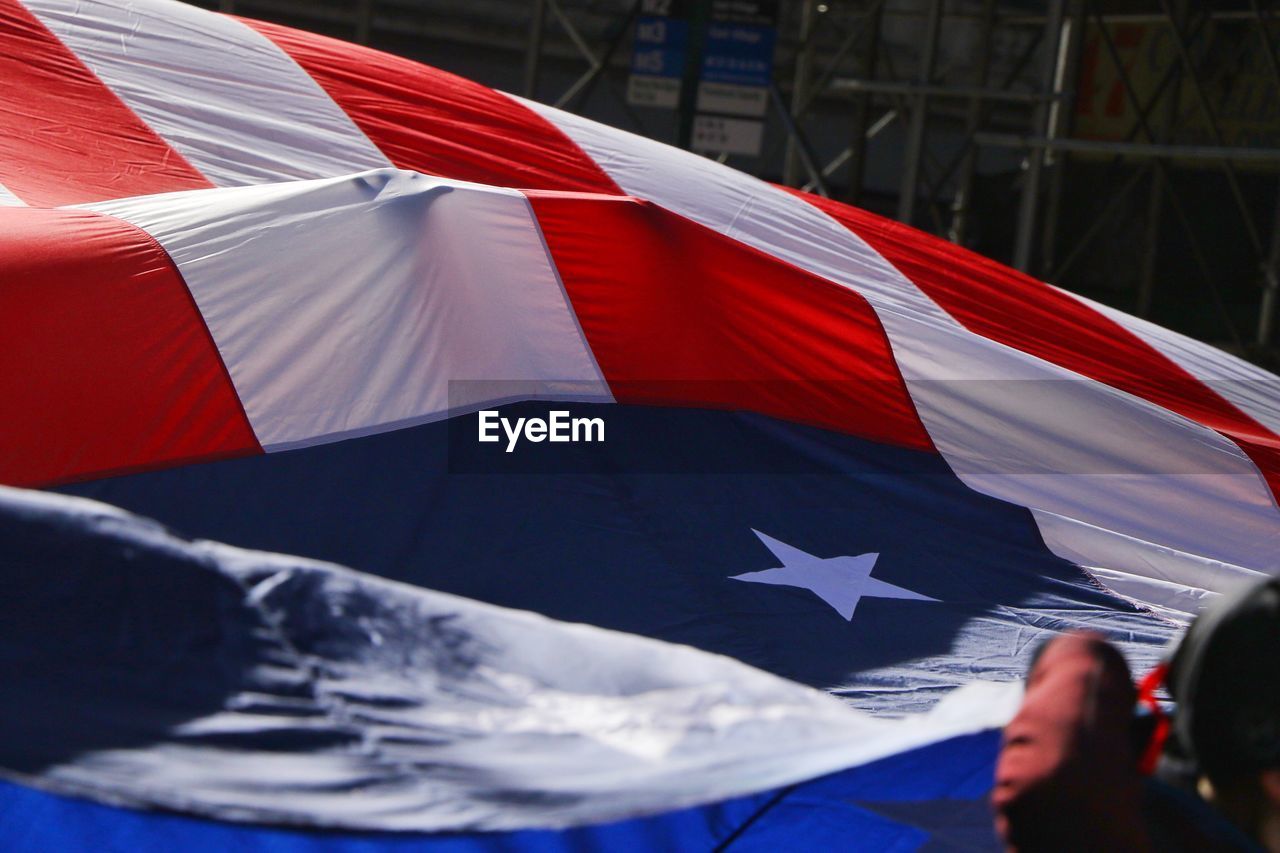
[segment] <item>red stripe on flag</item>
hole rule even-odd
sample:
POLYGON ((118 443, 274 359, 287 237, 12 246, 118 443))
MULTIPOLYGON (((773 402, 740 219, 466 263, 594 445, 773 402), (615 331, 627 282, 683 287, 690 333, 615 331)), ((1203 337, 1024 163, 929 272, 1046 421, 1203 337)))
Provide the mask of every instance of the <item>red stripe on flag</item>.
POLYGON ((593 353, 618 402, 751 411, 917 449, 934 449, 914 408, 877 316, 862 296, 639 199, 537 192, 528 194, 550 250, 593 353))
POLYGON ((0 0, 0 117, 0 182, 26 203, 35 206, 52 206, 212 186, 204 177, 135 114, 62 43, 16 0, 0 0))
POLYGON ((186 286, 168 256, 145 232, 117 219, 92 212, 14 207, 0 209, 0 390, 6 416, 0 419, 0 482, 15 485, 46 485, 261 451, 218 352, 186 286))
POLYGON ((1280 438, 1129 330, 1080 301, 1036 279, 949 242, 894 221, 828 199, 797 193, 848 227, 969 330, 1151 402, 1212 429, 1233 440, 1256 463, 1276 496, 1280 494, 1280 438))
POLYGON ((257 29, 297 62, 396 166, 446 178, 510 187, 580 191, 622 194, 606 173, 562 131, 512 98, 484 86, 416 62, 338 40, 277 25, 247 19, 243 22, 257 29))

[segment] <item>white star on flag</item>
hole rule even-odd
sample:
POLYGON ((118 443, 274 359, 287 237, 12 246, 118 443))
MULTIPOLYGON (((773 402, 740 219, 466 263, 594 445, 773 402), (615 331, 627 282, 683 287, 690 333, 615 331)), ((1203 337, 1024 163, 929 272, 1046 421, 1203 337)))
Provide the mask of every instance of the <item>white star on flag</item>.
POLYGON ((858 603, 864 597, 936 601, 938 600, 872 577, 871 573, 879 556, 878 552, 822 559, 754 530, 751 530, 782 563, 782 567, 736 575, 729 578, 747 582, 790 586, 809 589, 837 611, 845 620, 851 620, 858 603))

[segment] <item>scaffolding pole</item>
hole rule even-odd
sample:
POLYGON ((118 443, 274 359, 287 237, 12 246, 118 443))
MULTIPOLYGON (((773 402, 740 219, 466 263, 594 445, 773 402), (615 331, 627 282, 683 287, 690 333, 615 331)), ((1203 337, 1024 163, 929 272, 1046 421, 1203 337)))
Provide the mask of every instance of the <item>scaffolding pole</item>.
POLYGON ((1083 153, 1110 154, 1120 157, 1140 159, 1169 159, 1246 162, 1271 164, 1280 163, 1280 149, 1166 144, 1151 144, 1098 140, 1058 138, 1052 139, 997 133, 981 132, 975 135, 979 143, 987 146, 1009 148, 1026 148, 1043 151, 1047 149, 1083 153))
MULTIPOLYGON (((955 244, 963 245, 968 227, 969 208, 971 204, 973 180, 977 164, 978 150, 971 144, 965 144, 956 182, 956 187, 951 207, 952 218, 948 232, 948 239, 955 244)), ((996 0, 984 0, 977 53, 980 57, 975 81, 977 93, 986 92, 990 73, 992 34, 995 26, 996 0)), ((965 124, 966 139, 970 139, 977 131, 982 120, 985 94, 974 94, 969 101, 965 124)))
MULTIPOLYGON (((849 178, 846 199, 852 205, 860 202, 866 165, 868 142, 871 136, 868 130, 872 105, 870 92, 865 92, 856 96, 854 100, 852 137, 848 148, 849 178)), ((861 36, 862 45, 858 55, 858 74, 867 79, 875 79, 879 45, 879 36, 884 4, 883 0, 871 0, 871 6, 864 20, 861 36)))
POLYGON ((1257 337, 1257 343, 1262 346, 1270 345, 1273 334, 1277 302, 1280 297, 1280 197, 1278 197, 1273 225, 1273 230, 1269 256, 1264 267, 1264 289, 1261 301, 1257 337))
MULTIPOLYGON (((1070 0, 1071 15, 1063 25, 1057 69, 1055 73, 1053 99, 1050 104, 1049 138, 1070 137, 1074 130, 1075 92, 1083 49, 1085 18, 1085 0, 1070 0)), ((1051 149, 1046 152, 1046 166, 1050 167, 1048 197, 1044 214, 1044 222, 1041 240, 1041 276, 1047 278, 1056 263, 1056 246, 1064 179, 1068 156, 1067 152, 1056 152, 1051 149)))
MULTIPOLYGON (((1030 271, 1039 202, 1039 196, 1046 146, 1030 145, 1019 208, 1013 263, 1014 267, 1025 272, 1030 271)), ((1040 80, 1040 92, 1047 93, 1052 92, 1058 69, 1058 58, 1064 14, 1064 0, 1052 0, 1049 13, 1045 20, 1045 33, 1042 43, 1045 54, 1040 80)), ((1033 118, 1033 132, 1039 137, 1047 137, 1051 134, 1049 100, 1044 100, 1037 104, 1033 118)), ((1046 139, 1050 144, 1057 140, 1046 139)))
MULTIPOLYGON (((1260 303, 1257 342, 1261 347, 1270 345, 1273 334, 1277 302, 1280 297, 1280 190, 1273 220, 1273 230, 1269 256, 1264 267, 1264 290, 1260 303)), ((1257 0, 1251 0, 1250 4, 1274 84, 1280 93, 1280 61, 1277 57, 1265 18, 1257 0)))
MULTIPOLYGON (((1182 67, 1186 70, 1188 82, 1207 124, 1215 145, 1223 147, 1223 138, 1213 109, 1196 72, 1187 39, 1180 23, 1173 14, 1168 0, 1160 0, 1162 9, 1169 18, 1172 33, 1182 67)), ((1263 253, 1262 243, 1246 201, 1233 165, 1230 160, 1224 160, 1222 165, 1241 216, 1242 222, 1252 245, 1260 257, 1263 253)))
POLYGON ((854 78, 835 78, 830 85, 830 90, 838 94, 853 93, 896 94, 914 97, 925 96, 936 98, 969 99, 1035 104, 1047 99, 1054 99, 1054 95, 986 88, 982 86, 953 86, 903 81, 883 81, 854 78))
MULTIPOLYGON (((964 137, 958 146, 958 150, 937 177, 929 192, 929 205, 936 205, 951 177, 965 160, 965 156, 972 151, 977 158, 976 137, 978 129, 990 114, 991 107, 983 102, 977 124, 972 130, 967 129, 964 137)), ((1039 36, 1029 43, 1012 67, 1006 74, 999 88, 1004 90, 1015 81, 1039 45, 1039 36)))
POLYGON ((524 67, 524 78, 523 93, 526 98, 536 100, 540 67, 540 62, 544 38, 546 11, 546 0, 534 0, 524 67))
MULTIPOLYGON (((910 120, 905 152, 903 173, 897 219, 910 225, 914 216, 928 114, 928 94, 916 93, 910 109, 910 120)), ((943 14, 943 0, 931 0, 926 27, 926 35, 917 76, 919 87, 932 85, 933 69, 936 58, 943 14)))
MULTIPOLYGON (((814 38, 817 15, 817 0, 803 0, 799 34, 800 44, 796 59, 789 115, 788 127, 798 127, 799 121, 812 99, 808 93, 814 49, 814 38)), ((800 172, 803 167, 801 147, 793 136, 789 134, 784 159, 783 183, 788 186, 798 185, 800 172)))
MULTIPOLYGON (((1157 163, 1153 163, 1150 170, 1151 179, 1144 233, 1144 253, 1140 275, 1138 295, 1135 310, 1137 316, 1146 318, 1150 317, 1154 301, 1155 285, 1161 221, 1164 202, 1166 170, 1157 163)), ((1180 105, 1182 68, 1178 64, 1173 70, 1171 89, 1154 138, 1149 139, 1152 143, 1167 144, 1173 138, 1180 105)), ((1178 0, 1173 10, 1175 24, 1181 28, 1186 20, 1187 10, 1187 0, 1178 0)))
POLYGON ((809 186, 813 186, 818 194, 824 197, 830 197, 830 193, 823 174, 808 142, 789 110, 776 83, 772 81, 768 88, 770 98, 783 122, 788 135, 789 144, 794 145, 798 157, 809 179, 809 186))
MULTIPOLYGON (((1271 345, 1280 312, 1280 198, 1271 224, 1244 203, 1240 170, 1247 164, 1280 165, 1280 149, 1225 146, 1217 106, 1193 61, 1199 30, 1208 19, 1252 22, 1268 47, 1267 57, 1280 87, 1280 70, 1259 0, 1249 0, 1250 13, 1190 13, 1189 0, 1157 0, 1166 14, 1105 15, 1094 0, 1048 0, 1041 16, 999 16, 1000 0, 983 0, 966 11, 950 14, 946 0, 920 2, 911 17, 921 23, 918 64, 908 79, 877 79, 877 71, 894 76, 882 43, 882 21, 901 13, 882 0, 857 0, 854 29, 839 28, 839 49, 818 51, 822 0, 803 0, 798 5, 799 36, 792 89, 784 104, 777 87, 769 93, 786 135, 783 182, 823 191, 837 170, 848 168, 847 199, 856 202, 862 197, 869 140, 894 120, 906 119, 897 217, 913 223, 927 203, 944 217, 936 225, 955 243, 972 238, 974 187, 983 146, 1025 152, 1012 259, 1013 267, 1060 277, 1082 256, 1081 246, 1061 246, 1059 215, 1065 216, 1067 154, 1108 154, 1131 203, 1145 211, 1136 288, 1136 314, 1149 316, 1156 288, 1161 227, 1191 226, 1170 171, 1173 161, 1219 163, 1251 240, 1258 248, 1263 282, 1256 333, 1257 343, 1271 345), (1118 69, 1137 117, 1123 141, 1072 139, 1075 91, 1087 24, 1095 18, 1110 41, 1105 24, 1131 20, 1168 24, 1176 59, 1153 90, 1147 85, 1141 104, 1124 68, 1118 69), (853 107, 850 145, 828 162, 804 137, 800 122, 821 98, 844 96, 853 107), (939 71, 944 24, 961 19, 979 22, 974 62, 963 76, 939 71), (994 80, 994 51, 1001 28, 1034 25, 1036 42, 1021 44, 1017 69, 994 80), (928 145, 931 122, 945 114, 956 130, 963 124, 963 141, 948 153, 946 168, 934 169, 928 145), (1214 144, 1175 144, 1180 108, 1194 94, 1214 144), (1009 119, 1030 113, 1026 132, 991 132, 993 115, 1004 116, 995 127, 1014 128, 1009 119), (1126 159, 1149 162, 1150 170, 1131 170, 1122 165, 1126 159), (1023 91, 1006 88, 1015 79, 1030 82, 1023 91)), ((536 98, 550 15, 565 16, 556 0, 532 0, 530 26, 524 36, 523 95, 536 98)), ((599 56, 570 23, 565 32, 590 65, 561 100, 581 103, 602 75, 622 39, 616 36, 599 56)), ((373 30, 373 0, 355 0, 357 39, 368 42, 373 30)), ((694 94, 684 80, 679 140, 689 145, 694 94)), ((692 0, 695 50, 699 47, 698 28, 708 19, 708 0, 692 0)), ((1113 198, 1103 219, 1112 220, 1126 205, 1113 198)), ((1085 243, 1106 229, 1090 222, 1085 243)), ((236 0, 216 0, 220 8, 234 10, 236 0)))

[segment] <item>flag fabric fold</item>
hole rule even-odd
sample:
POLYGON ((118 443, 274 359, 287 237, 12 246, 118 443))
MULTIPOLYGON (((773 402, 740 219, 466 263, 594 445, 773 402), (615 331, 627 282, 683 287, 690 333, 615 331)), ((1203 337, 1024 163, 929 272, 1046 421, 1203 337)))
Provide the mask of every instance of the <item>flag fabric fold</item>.
POLYGON ((801 830, 817 846, 854 827, 868 850, 899 842, 991 843, 981 804, 1003 706, 957 689, 978 681, 1017 682, 1039 643, 1060 630, 1093 629, 1117 642, 1136 670, 1152 663, 1207 598, 1280 567, 1278 378, 1243 361, 867 212, 772 185, 695 155, 369 48, 160 0, 0 0, 0 440, 0 484, 50 490, 0 492, 5 734, 0 735, 0 802, 33 845, 102 836, 162 848, 170 838, 304 850, 326 826, 333 844, 396 844, 424 837, 362 833, 513 831, 502 839, 450 837, 449 843, 545 848, 635 843, 686 849, 773 843, 801 830), (482 410, 507 427, 574 417, 598 425, 598 442, 485 437, 482 410))
POLYGON ((251 822, 349 830, 487 831, 600 823, 755 794, 1001 724, 1011 713, 1018 690, 978 691, 921 717, 889 722, 858 713, 835 699, 720 656, 580 624, 568 624, 367 576, 330 564, 182 539, 154 523, 84 499, 0 489, 0 537, 7 591, 0 608, 8 639, 1 648, 0 764, 11 779, 112 803, 251 822))

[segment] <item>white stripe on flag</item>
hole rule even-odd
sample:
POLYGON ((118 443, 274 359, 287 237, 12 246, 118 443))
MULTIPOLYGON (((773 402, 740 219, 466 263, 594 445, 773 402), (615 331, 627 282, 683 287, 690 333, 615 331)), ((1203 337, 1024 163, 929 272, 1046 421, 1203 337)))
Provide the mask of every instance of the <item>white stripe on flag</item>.
POLYGON ((314 81, 296 63, 266 38, 234 19, 169 0, 138 0, 126 4, 94 0, 24 0, 25 5, 146 123, 216 186, 240 186, 282 180, 327 177, 391 165, 388 160, 314 81))
POLYGON ((7 188, 2 184, 0 184, 0 206, 25 206, 25 203, 15 195, 7 188))
POLYGON ((573 315, 526 198, 517 192, 388 169, 339 178, 244 188, 204 190, 84 205, 126 220, 153 234, 178 265, 220 350, 259 441, 269 452, 422 423, 507 399, 613 400, 573 315))
POLYGON ((1083 566, 1114 591, 1151 607, 1169 618, 1183 620, 1198 613, 1205 599, 1214 595, 1206 591, 1206 578, 1212 579, 1211 584, 1227 589, 1245 584, 1262 576, 1259 572, 1138 539, 1051 513, 1033 510, 1033 514, 1046 546, 1057 555, 1083 566), (1106 566, 1097 566, 1092 559, 1099 554, 1106 554, 1106 566))
POLYGON ((1220 349, 1076 294, 1067 294, 1084 303, 1130 331, 1270 430, 1280 432, 1280 380, 1273 374, 1220 349))
MULTIPOLYGON (((1092 531, 1099 529, 1228 567, 1196 576, 1207 589, 1221 589, 1240 577, 1235 567, 1273 571, 1280 568, 1280 512, 1254 464, 1234 443, 1212 430, 1148 402, 968 331, 862 240, 818 209, 785 191, 707 159, 531 101, 521 101, 558 126, 598 162, 626 192, 654 202, 752 246, 862 293, 877 311, 922 420, 940 452, 965 483, 981 492, 1081 524, 1056 526, 1050 546, 1062 557, 1106 568, 1111 554, 1092 531)), ((1162 550, 1152 549, 1145 574, 1162 577, 1162 550)))

